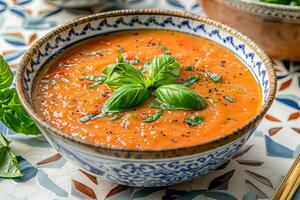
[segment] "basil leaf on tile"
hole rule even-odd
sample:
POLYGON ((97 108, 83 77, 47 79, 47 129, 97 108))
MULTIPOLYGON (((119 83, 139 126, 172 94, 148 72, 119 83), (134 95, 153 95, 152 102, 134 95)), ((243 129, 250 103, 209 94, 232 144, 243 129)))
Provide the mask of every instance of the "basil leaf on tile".
POLYGON ((0 90, 2 89, 9 88, 11 85, 13 81, 14 77, 13 73, 10 68, 10 67, 3 57, 0 54, 0 90))
POLYGON ((0 177, 3 178, 14 178, 19 177, 24 175, 21 173, 19 165, 15 155, 10 151, 9 143, 5 137, 0 132, 0 177))

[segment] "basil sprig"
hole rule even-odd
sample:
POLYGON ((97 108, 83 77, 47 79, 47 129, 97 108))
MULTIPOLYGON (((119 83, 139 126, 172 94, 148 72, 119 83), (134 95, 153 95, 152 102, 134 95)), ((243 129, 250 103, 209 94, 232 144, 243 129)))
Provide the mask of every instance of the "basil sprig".
POLYGON ((14 178, 22 176, 23 174, 21 173, 19 165, 15 155, 10 151, 9 143, 5 137, 0 132, 0 177, 3 178, 14 178))
POLYGON ((27 113, 23 107, 20 101, 15 88, 10 88, 13 80, 13 74, 11 71, 9 66, 2 56, 0 58, 0 71, 3 73, 0 73, 0 80, 4 82, 0 82, 1 87, 0 88, 0 120, 10 129, 17 133, 21 133, 29 135, 37 135, 41 133, 34 122, 27 113))
MULTIPOLYGON (((180 66, 176 59, 166 54, 154 58, 151 63, 147 63, 143 69, 146 75, 145 75, 138 69, 127 63, 122 59, 118 59, 118 63, 107 66, 103 71, 103 73, 106 77, 104 83, 116 89, 116 90, 103 105, 99 114, 89 118, 93 119, 100 117, 104 117, 107 113, 115 113, 134 108, 144 103, 154 95, 161 104, 159 105, 149 105, 161 109, 167 109, 198 110, 203 109, 207 106, 205 98, 195 92, 184 85, 191 85, 200 79, 197 75, 192 76, 188 81, 181 83, 176 82, 180 74, 180 66)), ((150 116, 151 117, 144 122, 148 122, 156 120, 163 114, 159 111, 156 115, 150 116)), ((86 120, 89 117, 85 117, 81 122, 86 120)))
MULTIPOLYGON (((34 122, 26 112, 21 103, 17 94, 16 89, 11 87, 14 77, 13 73, 10 68, 8 64, 1 55, 0 58, 0 121, 8 128, 16 132, 17 133, 21 133, 29 135, 37 135, 41 133, 34 122)), ((19 177, 23 175, 20 170, 16 157, 10 150, 9 143, 5 137, 0 132, 0 178, 12 178, 19 177)))

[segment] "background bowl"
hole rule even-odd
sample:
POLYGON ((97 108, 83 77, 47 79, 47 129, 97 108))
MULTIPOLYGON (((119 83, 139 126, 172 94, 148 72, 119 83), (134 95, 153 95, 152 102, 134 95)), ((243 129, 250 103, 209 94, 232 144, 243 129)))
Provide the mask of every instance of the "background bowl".
POLYGON ((263 3, 258 0, 201 0, 203 8, 207 16, 227 24, 246 34, 263 48, 269 56, 280 59, 296 60, 300 61, 300 7, 275 4, 263 3))
POLYGON ((245 36, 225 25, 205 18, 174 11, 150 10, 124 10, 92 15, 76 20, 54 30, 36 42, 25 54, 17 71, 16 87, 21 100, 29 114, 34 119, 44 135, 56 150, 69 160, 75 163, 80 167, 96 175, 116 183, 125 185, 150 187, 170 185, 196 178, 214 169, 232 157, 248 139, 270 106, 274 98, 276 87, 276 80, 272 64, 268 58, 261 49, 245 36), (141 150, 119 149, 112 148, 87 142, 63 132, 51 126, 41 119, 32 106, 31 94, 35 79, 39 72, 51 58, 72 44, 97 35, 114 31, 131 30, 133 29, 159 29, 179 31, 196 35, 212 40, 228 49, 241 59, 252 72, 260 86, 263 98, 263 105, 259 113, 249 123, 227 135, 204 144, 175 149, 141 150))

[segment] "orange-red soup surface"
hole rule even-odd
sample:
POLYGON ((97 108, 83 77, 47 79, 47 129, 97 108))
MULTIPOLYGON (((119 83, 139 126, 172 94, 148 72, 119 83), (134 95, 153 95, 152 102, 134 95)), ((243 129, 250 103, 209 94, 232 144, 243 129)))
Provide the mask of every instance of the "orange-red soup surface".
POLYGON ((47 68, 42 72, 33 95, 36 110, 40 113, 42 118, 55 127, 69 134, 90 142, 96 143, 118 148, 141 149, 150 149, 154 150, 195 145, 207 142, 229 134, 235 129, 241 127, 257 114, 261 106, 261 93, 255 78, 243 63, 232 53, 214 42, 195 36, 183 33, 158 30, 141 30, 118 32, 99 36, 77 44, 68 49, 48 64, 47 68), (126 60, 139 59, 141 63, 133 66, 141 69, 145 62, 150 61, 156 56, 163 54, 162 45, 168 48, 172 56, 176 58, 182 67, 178 82, 186 80, 192 75, 198 74, 202 79, 189 87, 207 99, 208 107, 200 111, 164 110, 162 116, 156 121, 149 123, 144 123, 142 119, 158 111, 154 108, 150 108, 148 104, 152 99, 135 109, 120 113, 122 118, 115 121, 110 120, 109 117, 100 118, 81 123, 77 120, 88 114, 98 113, 104 103, 115 90, 103 83, 93 88, 86 87, 93 81, 79 79, 85 74, 99 76, 107 65, 115 63, 120 47, 123 48, 123 55, 126 60), (197 115, 203 116, 205 120, 200 126, 189 126, 184 119, 197 115), (205 69, 222 76, 222 81, 217 83, 208 78, 205 74, 205 69), (223 98, 227 95, 235 99, 234 104, 223 98), (93 55, 89 53, 105 49, 104 53, 93 55), (194 66, 195 70, 187 71, 185 66, 194 66))

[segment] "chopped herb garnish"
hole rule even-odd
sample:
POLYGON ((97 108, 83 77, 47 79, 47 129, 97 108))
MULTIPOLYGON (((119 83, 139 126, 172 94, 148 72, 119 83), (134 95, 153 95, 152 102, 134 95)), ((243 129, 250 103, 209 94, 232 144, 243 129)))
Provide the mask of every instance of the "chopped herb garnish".
POLYGON ((120 47, 118 47, 118 51, 119 53, 123 53, 124 52, 124 48, 120 47))
POLYGON ((90 120, 96 116, 96 114, 89 114, 79 119, 78 121, 81 123, 85 122, 90 120))
POLYGON ((207 76, 208 77, 213 81, 215 82, 219 82, 221 80, 222 76, 208 71, 205 71, 205 73, 207 76))
POLYGON ((185 121, 189 126, 196 126, 202 124, 204 122, 204 118, 200 116, 196 116, 192 118, 186 118, 185 121))
POLYGON ((103 112, 100 113, 92 117, 91 119, 104 118, 102 117, 106 116, 107 113, 103 112))
POLYGON ((76 64, 64 64, 63 67, 73 67, 79 65, 75 63, 76 64))
POLYGON ((119 114, 117 114, 113 116, 109 119, 113 121, 119 120, 122 116, 119 114))
POLYGON ((133 65, 135 65, 140 64, 140 60, 125 60, 122 62, 127 63, 133 65))
POLYGON ((223 96, 224 99, 231 103, 235 103, 237 101, 235 99, 227 95, 223 96))
POLYGON ((86 87, 90 88, 93 88, 104 82, 105 81, 98 81, 92 84, 90 84, 86 87))
POLYGON ((194 69, 194 66, 186 66, 185 69, 187 71, 194 71, 195 67, 194 69))
POLYGON ((106 50, 108 49, 102 49, 100 50, 92 51, 85 54, 87 56, 92 56, 101 54, 108 51, 106 50))
POLYGON ((117 63, 122 63, 124 60, 122 53, 119 53, 117 57, 117 63))
POLYGON ((179 82, 179 84, 186 86, 189 86, 195 83, 199 80, 200 80, 200 77, 197 75, 193 75, 189 77, 189 79, 183 82, 179 82))
POLYGON ((87 75, 83 75, 80 79, 80 80, 84 80, 84 79, 86 80, 95 81, 95 83, 91 84, 88 85, 89 88, 91 88, 95 87, 100 84, 104 82, 105 82, 106 78, 106 76, 97 76, 87 75))
POLYGON ((100 81, 104 82, 106 80, 106 76, 98 76, 86 75, 82 75, 84 76, 80 77, 80 80, 88 80, 97 82, 100 81))
POLYGON ((165 104, 160 104, 156 102, 151 102, 149 105, 150 107, 159 109, 174 110, 175 110, 175 107, 165 104))
POLYGON ((158 45, 161 50, 162 50, 164 54, 170 54, 170 50, 165 46, 161 44, 158 45))
POLYGON ((161 110, 158 111, 158 112, 153 115, 147 117, 142 121, 147 123, 149 122, 152 122, 158 120, 162 115, 163 111, 161 110))

